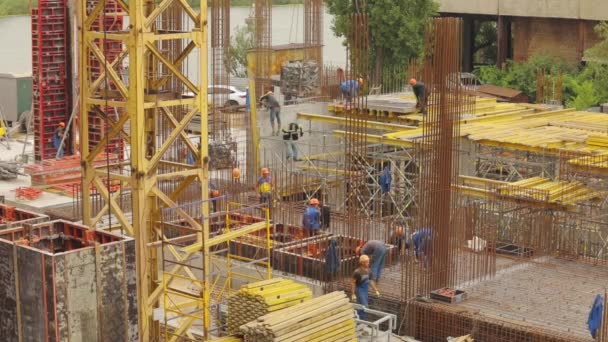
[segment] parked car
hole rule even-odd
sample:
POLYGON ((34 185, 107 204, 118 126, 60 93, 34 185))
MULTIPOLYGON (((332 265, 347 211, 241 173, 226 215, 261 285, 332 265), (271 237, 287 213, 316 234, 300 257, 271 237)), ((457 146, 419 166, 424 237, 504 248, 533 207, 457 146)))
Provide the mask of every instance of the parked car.
MULTIPOLYGON (((209 105, 212 105, 219 101, 224 101, 223 106, 227 107, 238 106, 246 106, 246 92, 233 86, 221 85, 214 85, 212 86, 208 86, 208 97, 209 105)), ((191 92, 187 92, 182 95, 185 98, 191 98, 195 95, 191 92)))
POLYGON ((246 92, 237 88, 233 86, 220 85, 208 86, 208 99, 211 104, 216 104, 217 101, 225 101, 223 105, 227 107, 234 106, 244 106, 246 103, 246 92))

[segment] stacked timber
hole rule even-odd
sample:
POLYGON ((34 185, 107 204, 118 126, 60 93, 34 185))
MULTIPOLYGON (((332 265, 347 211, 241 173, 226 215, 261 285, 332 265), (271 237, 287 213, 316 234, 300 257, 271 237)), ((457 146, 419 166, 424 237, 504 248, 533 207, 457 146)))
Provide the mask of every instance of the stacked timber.
POLYGON ((294 342, 310 342, 317 341, 321 342, 340 341, 356 341, 355 325, 353 308, 344 292, 337 291, 326 295, 318 297, 286 309, 270 313, 240 327, 246 342, 264 342, 271 341, 294 342))
POLYGON ((210 340, 212 341, 210 342, 241 342, 243 341, 241 338, 233 336, 228 336, 226 337, 222 337, 210 340))
POLYGON ((255 320, 260 317, 273 312, 296 305, 312 298, 312 291, 306 286, 293 281, 279 278, 263 281, 242 286, 238 292, 229 297, 228 308, 229 313, 227 323, 229 333, 233 334, 239 332, 239 327, 244 324, 255 320))

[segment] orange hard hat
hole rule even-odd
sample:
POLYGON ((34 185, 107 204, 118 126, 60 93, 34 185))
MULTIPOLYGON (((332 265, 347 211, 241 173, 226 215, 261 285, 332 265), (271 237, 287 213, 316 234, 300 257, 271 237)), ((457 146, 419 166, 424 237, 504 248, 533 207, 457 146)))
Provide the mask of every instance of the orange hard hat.
POLYGON ((319 200, 315 198, 314 198, 310 200, 310 204, 313 205, 317 205, 319 204, 319 200))
POLYGON ((362 84, 364 83, 364 79, 363 78, 359 78, 358 81, 361 85, 362 84))
POLYGON ((269 174, 270 172, 268 168, 262 168, 261 171, 262 174, 269 174))
POLYGON ((64 122, 60 122, 58 125, 63 128, 65 127, 65 123, 64 122))
POLYGON ((413 86, 414 85, 417 83, 416 79, 412 78, 411 80, 410 78, 409 84, 413 86))
POLYGON ((219 190, 212 190, 210 193, 210 197, 215 198, 213 197, 218 197, 220 194, 219 190))
POLYGON ((235 179, 239 179, 241 175, 241 173, 239 169, 237 168, 233 168, 232 173, 232 178, 235 179))

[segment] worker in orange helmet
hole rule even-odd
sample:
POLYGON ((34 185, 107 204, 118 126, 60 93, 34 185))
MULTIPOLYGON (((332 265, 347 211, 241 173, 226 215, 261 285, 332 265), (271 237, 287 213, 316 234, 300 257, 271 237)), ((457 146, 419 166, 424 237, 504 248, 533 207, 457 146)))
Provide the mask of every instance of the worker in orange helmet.
POLYGON ((213 213, 217 212, 217 203, 221 194, 218 187, 215 183, 210 182, 209 185, 209 199, 211 200, 212 210, 213 213))
POLYGON ((343 97, 346 102, 351 102, 353 97, 356 97, 361 86, 362 87, 364 83, 364 82, 363 78, 359 78, 356 80, 347 80, 341 83, 340 86, 341 92, 343 97))
POLYGON ((309 205, 305 208, 303 216, 303 228, 308 232, 309 236, 313 236, 317 234, 320 228, 320 223, 321 213, 319 207, 319 199, 314 198, 309 201, 309 205))
POLYGON ((257 186, 257 191, 259 195, 260 199, 260 203, 265 205, 267 208, 271 208, 272 200, 273 183, 271 178, 269 168, 262 168, 261 170, 262 176, 258 179, 257 186))
POLYGON ((62 143, 63 138, 65 133, 65 124, 64 122, 60 122, 54 132, 52 140, 54 148, 57 150, 57 158, 62 158, 64 154, 62 143))
POLYGON ((417 100, 416 107, 418 109, 420 109, 420 113, 424 115, 426 114, 426 108, 428 96, 426 87, 424 83, 416 80, 417 79, 412 78, 409 82, 415 95, 417 100))

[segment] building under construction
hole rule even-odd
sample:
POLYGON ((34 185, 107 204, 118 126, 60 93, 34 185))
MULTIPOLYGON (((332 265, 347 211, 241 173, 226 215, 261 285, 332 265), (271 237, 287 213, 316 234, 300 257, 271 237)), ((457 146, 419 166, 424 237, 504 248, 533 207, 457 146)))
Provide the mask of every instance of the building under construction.
MULTIPOLYGON (((2 164, 0 219, 0 335, 7 341, 532 341, 568 342, 608 341, 608 122, 605 115, 555 106, 562 94, 549 75, 538 74, 539 103, 507 103, 474 90, 461 80, 467 28, 462 18, 438 17, 425 24, 423 57, 382 72, 400 77, 386 84, 371 75, 369 14, 355 11, 349 21, 345 66, 324 65, 323 46, 324 6, 321 0, 304 0, 302 43, 293 48, 272 46, 272 0, 252 0, 250 19, 254 46, 248 53, 248 79, 237 79, 230 74, 230 0, 193 1, 177 0, 39 0, 32 12, 34 71, 33 156, 28 164, 2 164), (359 249, 374 240, 384 243, 382 275, 365 308, 353 292, 353 275, 360 264, 359 249), (426 113, 422 113, 408 81, 413 78, 426 84, 426 113), (281 104, 277 135, 271 113, 274 109, 267 94, 281 104), (318 201, 318 229, 310 225, 308 211, 318 201), (247 88, 246 100, 240 97, 239 84, 247 88), (342 86, 356 81, 357 91, 342 86), (296 95, 285 105, 287 90, 296 95), (423 248, 417 238, 427 231, 423 248)), ((26 138, 0 137, 20 151, 26 138)))

